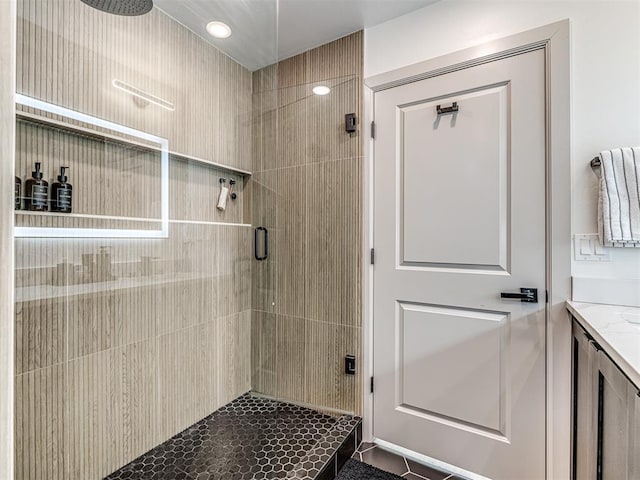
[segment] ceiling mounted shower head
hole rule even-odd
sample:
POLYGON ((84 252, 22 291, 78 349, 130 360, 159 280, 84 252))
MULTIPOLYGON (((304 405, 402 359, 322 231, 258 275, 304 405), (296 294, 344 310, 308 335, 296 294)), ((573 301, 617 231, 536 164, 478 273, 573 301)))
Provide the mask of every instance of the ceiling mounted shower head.
POLYGON ((80 0, 84 3, 101 11, 117 15, 130 16, 136 16, 148 13, 153 7, 153 0, 80 0))

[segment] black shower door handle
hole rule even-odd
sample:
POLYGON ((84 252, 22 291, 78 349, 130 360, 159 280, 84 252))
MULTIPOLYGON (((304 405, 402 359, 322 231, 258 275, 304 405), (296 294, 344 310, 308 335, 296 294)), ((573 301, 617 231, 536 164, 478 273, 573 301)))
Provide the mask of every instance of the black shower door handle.
POLYGON ((254 255, 257 261, 261 261, 267 259, 268 255, 268 230, 264 227, 257 227, 254 231, 254 255), (264 232, 264 244, 263 253, 264 254, 260 255, 258 244, 259 245, 260 230, 264 232))

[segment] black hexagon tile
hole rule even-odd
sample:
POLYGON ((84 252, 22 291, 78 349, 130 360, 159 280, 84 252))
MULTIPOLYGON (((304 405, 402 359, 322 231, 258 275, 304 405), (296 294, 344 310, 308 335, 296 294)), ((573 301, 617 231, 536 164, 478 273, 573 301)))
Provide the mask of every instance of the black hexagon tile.
POLYGON ((108 476, 105 480, 222 480, 313 479, 334 455, 337 449, 361 421, 358 417, 346 416, 335 417, 303 407, 256 396, 247 393, 108 476))

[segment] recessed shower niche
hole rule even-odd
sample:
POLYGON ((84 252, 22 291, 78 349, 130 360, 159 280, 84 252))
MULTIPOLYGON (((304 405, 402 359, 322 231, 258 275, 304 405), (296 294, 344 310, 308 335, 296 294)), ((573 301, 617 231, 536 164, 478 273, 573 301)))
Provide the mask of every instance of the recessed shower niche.
POLYGON ((23 185, 27 184, 30 172, 37 166, 46 183, 53 184, 56 174, 63 167, 74 186, 71 212, 61 213, 55 212, 55 195, 49 184, 49 192, 44 192, 45 208, 34 211, 28 208, 31 200, 23 186, 19 195, 16 189, 16 237, 145 238, 167 238, 170 220, 170 206, 175 218, 188 211, 199 213, 190 220, 243 222, 242 190, 250 172, 214 163, 210 161, 170 152, 167 139, 26 96, 17 95, 17 141, 16 170, 23 185), (174 192, 176 199, 170 203, 170 162, 173 176, 189 182, 191 187, 174 192), (229 209, 214 208, 223 185, 229 190, 229 209), (193 196, 200 198, 200 205, 191 205, 193 196))
POLYGON ((43 211, 32 212, 27 208, 31 200, 25 191, 22 196, 22 208, 16 211, 16 236, 65 237, 168 237, 169 173, 168 140, 33 98, 17 95, 17 173, 22 175, 25 183, 31 168, 37 161, 46 181, 64 166, 75 190, 70 215, 53 213, 54 192, 44 193, 46 204, 43 211))

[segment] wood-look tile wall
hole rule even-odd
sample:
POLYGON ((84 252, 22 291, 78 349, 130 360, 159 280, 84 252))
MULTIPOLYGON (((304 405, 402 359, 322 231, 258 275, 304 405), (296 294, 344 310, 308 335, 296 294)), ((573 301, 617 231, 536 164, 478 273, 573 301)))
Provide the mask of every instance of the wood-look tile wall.
POLYGON ((18 0, 17 92, 168 139, 172 151, 248 170, 251 166, 251 102, 252 74, 199 37, 156 9, 141 17, 128 17, 106 14, 75 0, 18 0), (152 104, 144 105, 111 85, 115 78, 175 104, 175 111, 169 111, 152 104))
MULTIPOLYGON (((170 162, 170 227, 168 239, 17 239, 15 243, 16 276, 15 331, 16 479, 98 480, 251 388, 251 286, 252 236, 242 190, 223 214, 215 209, 220 177, 236 179, 241 190, 241 177, 174 156, 170 162), (110 254, 112 281, 99 268, 92 278, 82 266, 84 255, 101 252, 110 254)), ((251 73, 156 9, 144 17, 128 18, 101 13, 76 0, 18 0, 18 92, 167 138, 173 151, 249 170, 251 166, 251 73), (172 113, 151 105, 139 108, 130 97, 110 86, 114 77, 175 103, 172 113)), ((155 155, 105 145, 36 127, 19 125, 16 168, 20 177, 29 177, 34 160, 42 161, 48 180, 54 180, 58 166, 69 164, 75 213, 152 218, 159 217, 158 164, 155 155)), ((22 214, 16 216, 21 225, 108 228, 157 228, 157 224, 129 220, 42 216, 22 214)))
POLYGON ((354 113, 362 120, 362 32, 358 32, 253 73, 253 127, 254 175, 252 179, 252 223, 270 228, 271 256, 264 262, 253 262, 252 379, 254 390, 285 399, 353 412, 361 413, 361 377, 344 375, 344 355, 354 353, 362 366, 361 279, 363 128, 359 123, 357 134, 350 136, 344 131, 344 114, 354 113), (325 96, 312 95, 311 88, 319 84, 331 87, 331 93, 325 96))

